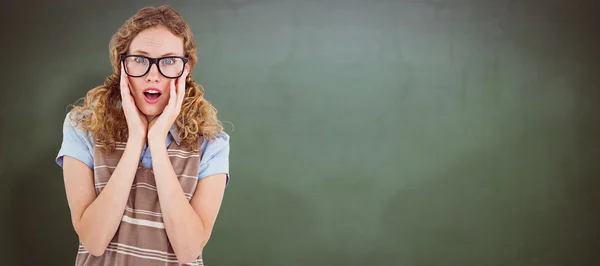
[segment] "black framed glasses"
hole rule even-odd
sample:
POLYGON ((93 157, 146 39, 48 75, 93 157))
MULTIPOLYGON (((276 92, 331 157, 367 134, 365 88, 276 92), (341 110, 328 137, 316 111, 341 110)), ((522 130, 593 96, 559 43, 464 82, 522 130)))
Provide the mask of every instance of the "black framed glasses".
POLYGON ((139 55, 121 55, 120 58, 124 66, 126 74, 132 77, 141 77, 147 74, 153 64, 156 64, 159 72, 166 78, 179 78, 183 73, 185 66, 188 61, 188 57, 174 56, 168 56, 159 58, 155 58, 139 55))

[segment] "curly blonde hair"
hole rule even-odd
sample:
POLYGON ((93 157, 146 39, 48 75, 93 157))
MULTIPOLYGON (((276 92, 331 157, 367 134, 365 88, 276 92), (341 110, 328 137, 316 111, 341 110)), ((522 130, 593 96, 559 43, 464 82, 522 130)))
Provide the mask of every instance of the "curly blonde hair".
MULTIPOLYGON (((123 111, 118 105, 120 99, 120 55, 127 53, 130 43, 137 34, 149 28, 157 26, 163 26, 167 28, 175 35, 183 38, 185 56, 189 58, 188 62, 191 70, 197 62, 197 47, 191 31, 188 25, 179 13, 167 5, 143 8, 125 22, 112 37, 110 41, 110 59, 114 73, 105 79, 104 84, 89 90, 83 99, 83 105, 74 105, 70 115, 71 119, 80 123, 82 129, 90 131, 94 138, 95 143, 110 152, 114 151, 116 142, 124 142, 127 138, 127 123, 123 111)), ((200 138, 211 139, 220 133, 224 129, 221 123, 217 118, 217 110, 204 97, 204 88, 195 82, 191 74, 187 75, 185 95, 180 113, 175 122, 182 145, 198 151, 200 147, 200 138)))

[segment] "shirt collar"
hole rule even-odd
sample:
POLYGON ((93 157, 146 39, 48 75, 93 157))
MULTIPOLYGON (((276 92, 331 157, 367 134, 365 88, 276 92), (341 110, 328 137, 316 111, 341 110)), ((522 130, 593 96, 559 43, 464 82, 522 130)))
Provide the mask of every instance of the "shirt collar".
POLYGON ((178 136, 178 132, 177 128, 175 124, 173 124, 173 125, 169 131, 173 139, 177 144, 178 145, 180 145, 180 140, 178 136))

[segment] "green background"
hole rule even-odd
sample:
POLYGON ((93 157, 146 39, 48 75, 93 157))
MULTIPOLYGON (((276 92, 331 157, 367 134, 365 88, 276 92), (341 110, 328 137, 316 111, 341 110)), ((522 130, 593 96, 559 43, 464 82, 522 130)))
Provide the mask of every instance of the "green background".
POLYGON ((469 1, 465 0, 379 1, 210 1, 21 1, 1 12, 3 62, 1 108, 0 200, 2 265, 73 265, 78 243, 70 222, 61 169, 53 162, 62 140, 62 123, 68 106, 110 75, 108 40, 121 24, 143 6, 169 3, 186 17, 199 44, 199 64, 192 74, 206 89, 206 96, 217 108, 231 139, 230 169, 232 178, 213 235, 204 252, 205 265, 461 265, 595 265, 600 262, 598 174, 600 138, 598 93, 600 46, 597 14, 599 4, 588 1, 469 1))

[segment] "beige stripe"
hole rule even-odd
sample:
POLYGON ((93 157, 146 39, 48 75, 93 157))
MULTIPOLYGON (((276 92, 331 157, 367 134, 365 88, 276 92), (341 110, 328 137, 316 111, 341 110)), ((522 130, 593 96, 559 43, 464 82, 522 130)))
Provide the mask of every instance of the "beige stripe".
POLYGON ((162 229, 164 229, 164 223, 160 222, 156 222, 147 220, 132 218, 128 216, 124 215, 123 214, 122 221, 132 224, 157 228, 162 229))
POLYGON ((126 208, 124 212, 124 215, 126 215, 132 218, 151 221, 156 222, 164 222, 163 219, 162 214, 158 212, 155 212, 137 209, 126 206, 126 208))
POLYGON ((110 251, 115 252, 126 255, 135 256, 141 258, 155 260, 167 262, 171 262, 176 263, 178 262, 177 259, 167 259, 160 257, 144 255, 135 253, 136 252, 126 251, 121 249, 115 248, 106 248, 106 251, 110 251))
POLYGON ((119 228, 116 233, 111 242, 116 242, 130 246, 135 246, 139 248, 153 250, 158 250, 169 253, 174 253, 172 247, 169 242, 165 229, 137 225, 121 221, 119 228))
POLYGON ((162 217, 162 213, 153 212, 149 211, 141 210, 134 209, 127 206, 125 208, 126 211, 136 214, 141 214, 153 216, 158 217, 162 217))
POLYGON ((176 258, 176 254, 175 253, 171 253, 158 250, 146 249, 115 242, 111 242, 110 244, 109 242, 109 247, 116 248, 120 248, 134 252, 138 252, 140 254, 159 256, 163 258, 176 258))
POLYGON ((183 175, 178 175, 178 177, 190 178, 195 180, 198 179, 198 176, 183 175))
POLYGON ((133 184, 132 185, 132 189, 135 188, 140 187, 147 188, 152 190, 157 191, 157 187, 153 185, 143 182, 138 182, 133 184))
POLYGON ((95 168, 93 169, 99 169, 104 168, 115 169, 116 167, 117 166, 102 165, 98 165, 93 167, 95 168))
POLYGON ((169 157, 187 158, 197 157, 201 157, 200 156, 199 154, 189 155, 181 155, 173 154, 169 154, 169 157))
POLYGON ((167 149, 167 152, 172 153, 176 153, 185 154, 183 155, 188 154, 199 154, 198 152, 190 151, 181 150, 175 149, 167 149))
MULTIPOLYGON (((149 184, 141 182, 137 183, 132 185, 132 190, 134 189, 143 188, 148 189, 154 191, 158 191, 158 188, 149 184)), ((186 197, 191 197, 192 195, 193 194, 187 193, 186 194, 184 190, 184 195, 188 196, 186 197)))

